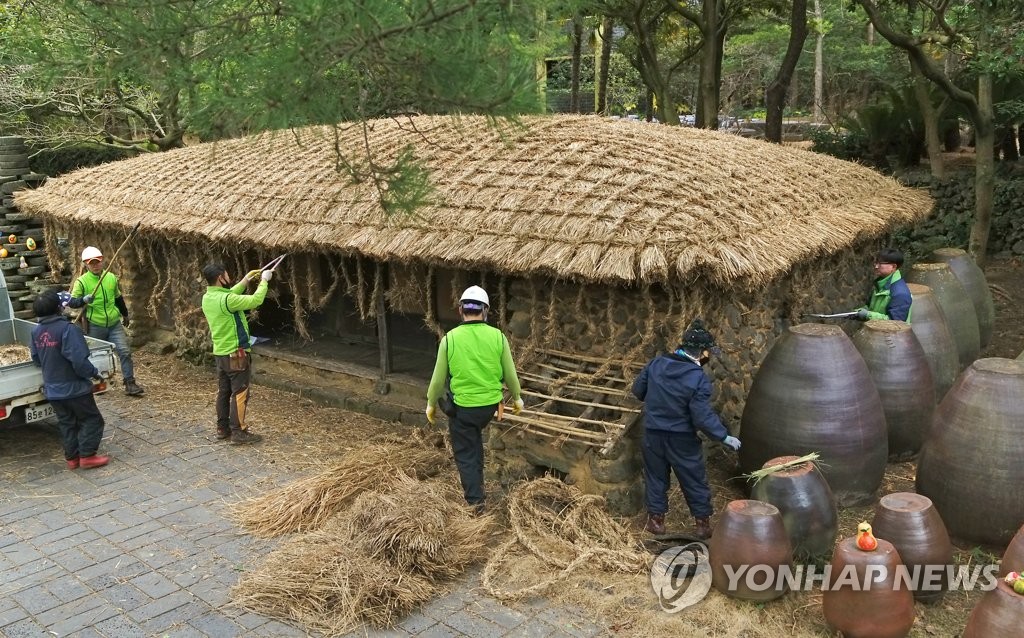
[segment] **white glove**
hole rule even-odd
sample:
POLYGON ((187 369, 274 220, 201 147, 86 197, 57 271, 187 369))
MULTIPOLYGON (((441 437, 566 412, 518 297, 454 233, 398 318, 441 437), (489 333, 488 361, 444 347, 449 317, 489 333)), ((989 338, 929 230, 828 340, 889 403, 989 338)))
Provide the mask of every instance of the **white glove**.
POLYGON ((432 404, 428 404, 425 411, 426 417, 428 421, 431 425, 435 424, 436 418, 436 405, 432 404))
POLYGON ((738 438, 731 436, 727 436, 723 441, 724 444, 732 449, 732 450, 737 451, 741 448, 741 442, 738 438))
POLYGON ((517 398, 519 399, 515 399, 513 406, 513 414, 517 415, 521 412, 524 407, 524 402, 522 398, 517 398))
POLYGON ((270 270, 264 270, 261 275, 261 279, 266 282, 269 282, 272 278, 274 273, 270 270))

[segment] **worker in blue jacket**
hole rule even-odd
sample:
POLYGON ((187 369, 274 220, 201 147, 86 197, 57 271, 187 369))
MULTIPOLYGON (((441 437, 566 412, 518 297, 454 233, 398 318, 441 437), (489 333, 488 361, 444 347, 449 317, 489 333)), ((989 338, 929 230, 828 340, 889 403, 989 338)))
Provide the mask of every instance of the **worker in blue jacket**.
POLYGON ((89 359, 89 349, 82 331, 62 314, 63 308, 69 305, 68 298, 62 299, 57 292, 50 291, 40 295, 32 305, 39 324, 33 329, 30 347, 32 360, 42 368, 43 394, 54 409, 63 441, 64 453, 68 469, 101 467, 109 462, 109 457, 97 454, 104 430, 104 421, 93 396, 94 380, 101 376, 89 359))
POLYGON ((730 435, 711 405, 712 383, 702 368, 713 353, 717 354, 720 350, 700 319, 695 319, 683 335, 682 342, 675 351, 660 355, 648 363, 634 382, 632 393, 644 403, 644 429, 642 446, 648 515, 646 530, 654 534, 665 534, 665 516, 668 510, 667 492, 670 480, 670 472, 675 474, 696 525, 695 535, 703 539, 711 537, 710 518, 713 512, 702 447, 697 431, 736 450, 740 448, 740 440, 730 435))

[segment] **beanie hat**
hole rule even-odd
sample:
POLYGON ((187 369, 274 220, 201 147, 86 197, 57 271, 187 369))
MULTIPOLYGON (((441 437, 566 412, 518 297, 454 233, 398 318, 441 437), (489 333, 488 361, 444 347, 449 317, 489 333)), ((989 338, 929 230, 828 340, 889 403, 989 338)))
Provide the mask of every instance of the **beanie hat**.
POLYGON ((707 350, 715 354, 719 353, 720 349, 715 342, 714 338, 707 330, 702 320, 698 318, 693 320, 690 326, 683 334, 681 345, 684 348, 692 348, 702 350, 707 350))

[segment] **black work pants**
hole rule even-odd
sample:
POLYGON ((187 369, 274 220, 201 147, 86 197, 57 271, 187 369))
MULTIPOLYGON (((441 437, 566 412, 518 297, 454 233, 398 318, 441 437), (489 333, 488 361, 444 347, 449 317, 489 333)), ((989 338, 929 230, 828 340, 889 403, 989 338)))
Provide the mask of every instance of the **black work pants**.
POLYGON ((642 449, 646 490, 646 504, 650 514, 665 514, 668 510, 667 492, 670 484, 670 477, 673 472, 679 483, 693 518, 708 518, 713 512, 710 487, 708 483, 701 441, 696 435, 644 429, 642 449))
POLYGON ((92 394, 87 394, 76 398, 49 401, 55 411, 63 443, 65 460, 68 460, 96 455, 101 441, 104 429, 104 421, 92 394))
POLYGON ((218 372, 218 394, 216 400, 217 427, 219 431, 228 432, 235 432, 248 429, 245 420, 246 410, 249 397, 249 389, 251 374, 251 358, 249 353, 235 357, 228 355, 216 356, 216 361, 218 372))
POLYGON ((485 500, 483 466, 484 468, 484 453, 482 431, 490 421, 497 408, 497 404, 487 406, 473 407, 456 406, 456 415, 449 418, 449 432, 454 456, 466 500, 471 505, 482 505, 485 500))

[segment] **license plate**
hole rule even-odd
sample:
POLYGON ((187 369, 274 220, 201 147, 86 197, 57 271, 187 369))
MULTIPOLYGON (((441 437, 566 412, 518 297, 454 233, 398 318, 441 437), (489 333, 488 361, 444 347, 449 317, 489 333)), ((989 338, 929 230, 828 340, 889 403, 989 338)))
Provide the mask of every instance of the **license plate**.
POLYGON ((25 422, 28 423, 38 421, 55 416, 55 411, 51 404, 46 403, 33 406, 26 407, 25 412, 25 422))

